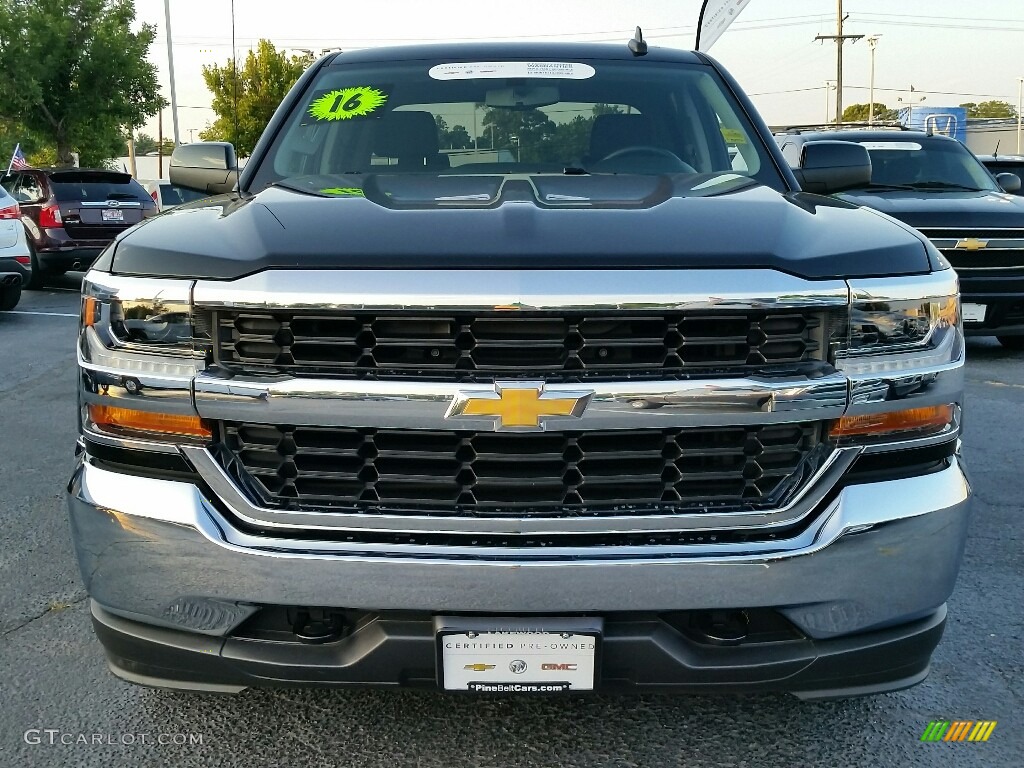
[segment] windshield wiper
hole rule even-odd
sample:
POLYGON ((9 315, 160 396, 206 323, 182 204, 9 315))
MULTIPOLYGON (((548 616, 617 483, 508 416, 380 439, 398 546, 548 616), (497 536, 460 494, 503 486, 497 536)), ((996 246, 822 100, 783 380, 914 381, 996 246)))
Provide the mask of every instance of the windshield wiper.
POLYGON ((915 189, 944 189, 964 191, 985 191, 980 188, 967 186, 958 184, 939 181, 928 181, 926 182, 919 182, 909 185, 915 189))
POLYGON ((566 166, 563 170, 563 175, 588 175, 591 173, 582 167, 572 166, 566 166))
POLYGON ((916 189, 916 187, 908 185, 903 185, 876 183, 870 183, 862 186, 856 187, 856 190, 896 191, 903 190, 908 191, 912 191, 916 189))

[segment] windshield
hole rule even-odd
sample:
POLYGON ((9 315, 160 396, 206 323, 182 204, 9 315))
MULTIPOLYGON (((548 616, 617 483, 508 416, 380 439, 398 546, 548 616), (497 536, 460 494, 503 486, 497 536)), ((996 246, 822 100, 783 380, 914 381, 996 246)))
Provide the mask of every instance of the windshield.
POLYGON ((879 186, 909 187, 915 189, 991 190, 997 189, 991 177, 978 160, 961 144, 954 140, 924 140, 866 140, 860 143, 868 149, 872 164, 871 184, 879 186))
POLYGON ((163 206, 174 206, 210 197, 205 193, 169 184, 161 184, 161 198, 163 206))
POLYGON ((785 186, 764 146, 734 98, 710 67, 675 63, 620 61, 528 61, 462 62, 447 60, 417 60, 393 63, 334 65, 321 71, 278 136, 249 185, 254 191, 282 181, 302 188, 301 178, 323 187, 325 176, 420 174, 455 176, 529 174, 733 174, 784 190, 785 186))

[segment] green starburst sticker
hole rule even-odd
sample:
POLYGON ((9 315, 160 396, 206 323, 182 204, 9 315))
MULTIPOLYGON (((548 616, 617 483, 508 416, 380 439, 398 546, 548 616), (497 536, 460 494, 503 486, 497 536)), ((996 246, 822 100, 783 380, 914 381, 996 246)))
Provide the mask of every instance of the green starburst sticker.
POLYGON ((309 114, 317 120, 328 121, 344 120, 369 114, 377 109, 385 103, 387 95, 378 89, 367 86, 359 86, 342 89, 334 90, 315 99, 309 108, 309 114))
POLYGON ((364 191, 359 188, 347 188, 336 187, 332 188, 320 189, 321 194, 335 196, 343 196, 364 197, 364 191))

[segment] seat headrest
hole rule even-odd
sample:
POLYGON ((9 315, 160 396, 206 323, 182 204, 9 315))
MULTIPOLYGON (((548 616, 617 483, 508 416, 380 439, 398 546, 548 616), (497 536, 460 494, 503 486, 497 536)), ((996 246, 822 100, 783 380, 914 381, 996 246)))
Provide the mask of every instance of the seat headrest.
POLYGON ((376 127, 376 135, 374 143, 374 152, 377 156, 396 158, 400 161, 406 160, 422 164, 423 159, 437 154, 439 149, 437 126, 432 115, 422 111, 395 111, 383 116, 376 127))

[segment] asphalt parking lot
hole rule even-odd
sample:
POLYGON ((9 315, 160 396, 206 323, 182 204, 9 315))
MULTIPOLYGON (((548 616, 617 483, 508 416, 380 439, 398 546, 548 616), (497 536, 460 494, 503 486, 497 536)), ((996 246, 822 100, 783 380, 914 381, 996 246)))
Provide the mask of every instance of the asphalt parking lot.
POLYGON ((341 766, 716 766, 1018 766, 1024 749, 1024 627, 1021 473, 1024 426, 1024 353, 1005 352, 990 338, 969 342, 965 453, 975 490, 975 505, 963 569, 949 608, 950 619, 928 680, 911 690, 865 699, 807 705, 785 696, 528 699, 454 697, 416 691, 249 690, 235 697, 214 697, 136 688, 111 677, 90 628, 88 606, 68 537, 63 492, 72 468, 75 437, 73 343, 78 306, 77 275, 69 274, 52 290, 26 292, 15 313, 0 313, 0 621, 3 704, 0 715, 0 764, 14 766, 341 766), (921 743, 919 739, 929 720, 998 720, 988 743, 921 743))

